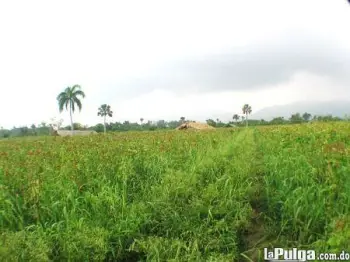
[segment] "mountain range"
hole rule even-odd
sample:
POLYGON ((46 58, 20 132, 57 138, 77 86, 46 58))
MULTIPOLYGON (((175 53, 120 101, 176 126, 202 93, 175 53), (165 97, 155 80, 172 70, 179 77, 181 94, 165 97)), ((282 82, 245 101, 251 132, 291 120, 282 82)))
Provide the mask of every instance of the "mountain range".
POLYGON ((283 117, 288 120, 292 114, 298 113, 302 114, 306 112, 311 114, 312 116, 317 115, 330 115, 339 117, 343 117, 346 115, 350 115, 350 101, 302 101, 284 105, 278 105, 264 108, 254 113, 253 112, 249 119, 263 119, 269 121, 276 117, 283 117))

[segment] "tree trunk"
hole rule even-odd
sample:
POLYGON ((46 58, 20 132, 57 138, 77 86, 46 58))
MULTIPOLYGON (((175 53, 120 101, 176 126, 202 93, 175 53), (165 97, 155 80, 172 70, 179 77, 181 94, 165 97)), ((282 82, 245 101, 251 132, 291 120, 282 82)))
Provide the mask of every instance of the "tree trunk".
POLYGON ((72 102, 70 102, 70 114, 71 126, 71 130, 72 136, 74 132, 73 133, 74 129, 72 115, 72 102))
POLYGON ((106 135, 106 116, 104 116, 104 132, 106 135))
POLYGON ((246 112, 246 127, 248 127, 248 114, 246 112))

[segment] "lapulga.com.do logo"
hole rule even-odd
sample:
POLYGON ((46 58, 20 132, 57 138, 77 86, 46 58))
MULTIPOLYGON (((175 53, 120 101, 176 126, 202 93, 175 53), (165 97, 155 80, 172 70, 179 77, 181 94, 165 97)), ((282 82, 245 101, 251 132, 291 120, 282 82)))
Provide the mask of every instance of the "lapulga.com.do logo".
POLYGON ((289 261, 287 260, 294 261, 303 261, 314 260, 316 259, 316 255, 315 251, 311 250, 299 250, 296 248, 294 248, 290 250, 285 250, 282 248, 275 248, 271 250, 269 250, 266 248, 264 248, 264 257, 265 261, 289 261))
POLYGON ((300 250, 296 248, 288 249, 279 248, 275 248, 271 250, 264 248, 264 257, 265 261, 314 261, 319 259, 325 261, 329 260, 334 261, 350 261, 350 253, 343 251, 338 254, 328 253, 322 253, 317 256, 315 250, 300 250))

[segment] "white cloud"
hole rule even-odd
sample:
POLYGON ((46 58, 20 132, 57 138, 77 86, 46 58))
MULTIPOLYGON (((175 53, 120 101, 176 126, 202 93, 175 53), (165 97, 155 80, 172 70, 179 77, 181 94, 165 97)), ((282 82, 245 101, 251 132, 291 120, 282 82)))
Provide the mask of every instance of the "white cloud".
POLYGON ((301 101, 315 100, 326 101, 340 99, 350 99, 350 95, 337 92, 345 87, 338 86, 329 78, 301 72, 294 75, 289 82, 269 87, 265 89, 252 92, 217 92, 201 94, 183 95, 177 95, 169 91, 157 90, 142 96, 127 100, 121 103, 111 103, 116 108, 114 120, 119 121, 126 121, 124 120, 138 121, 141 117, 147 120, 157 120, 161 119, 170 120, 178 120, 183 115, 188 119, 195 119, 203 121, 209 118, 225 120, 231 120, 232 115, 236 113, 240 114, 243 104, 248 103, 252 106, 254 113, 265 107, 276 105, 281 105, 301 101))
MULTIPOLYGON (((203 119, 218 114, 239 110, 243 102, 250 101, 257 108, 273 104, 277 101, 284 103, 314 94, 308 82, 316 83, 323 90, 316 93, 321 97, 330 97, 334 82, 314 76, 299 76, 293 81, 271 89, 252 93, 219 93, 188 95, 184 92, 181 97, 172 93, 165 86, 163 90, 152 91, 130 100, 125 100, 123 94, 133 90, 123 90, 124 86, 115 83, 128 83, 130 79, 141 78, 163 66, 180 59, 219 53, 241 47, 278 39, 289 30, 301 29, 328 37, 350 51, 350 36, 347 31, 350 20, 350 8, 345 1, 317 0, 282 1, 278 0, 262 1, 151 1, 62 1, 34 1, 4 1, 0 3, 0 126, 8 127, 37 123, 59 115, 56 100, 56 95, 67 86, 80 84, 86 93, 82 113, 74 116, 76 121, 92 124, 99 120, 96 114, 98 105, 109 102, 116 111, 114 120, 131 118, 137 120, 141 117, 153 119, 164 118, 168 119, 183 116, 203 119)), ((65 124, 69 123, 68 114, 64 114, 65 124)), ((335 99, 339 96, 335 94, 331 97, 335 99)))

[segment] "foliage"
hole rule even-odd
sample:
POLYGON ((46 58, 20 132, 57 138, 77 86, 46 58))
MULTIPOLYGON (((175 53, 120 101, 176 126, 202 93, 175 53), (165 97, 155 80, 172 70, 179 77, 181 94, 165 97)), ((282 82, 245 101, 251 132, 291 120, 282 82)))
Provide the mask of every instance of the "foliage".
POLYGON ((306 112, 302 115, 303 120, 305 121, 309 121, 311 119, 312 115, 306 112))
MULTIPOLYGON (((170 121, 160 120, 155 122, 149 121, 145 123, 142 117, 142 124, 128 121, 120 122, 106 122, 106 131, 118 131, 122 132, 129 131, 148 131, 157 130, 174 129, 182 123, 182 120, 176 121, 170 121)), ((347 115, 344 119, 330 115, 320 116, 314 115, 311 120, 311 114, 304 113, 302 119, 300 118, 300 114, 295 114, 299 116, 297 121, 291 121, 290 119, 284 119, 284 117, 274 117, 271 121, 251 119, 247 119, 249 126, 283 125, 289 124, 310 122, 308 123, 321 122, 348 121, 347 115), (309 120, 305 121, 304 117, 310 115, 309 120)), ((20 128, 14 128, 11 130, 0 130, 0 139, 4 137, 29 136, 36 135, 41 136, 51 134, 47 125, 44 121, 39 126, 35 128, 35 132, 26 132, 25 134, 21 133, 20 128)), ((208 119, 209 125, 221 128, 236 126, 243 126, 244 117, 242 115, 242 121, 238 122, 239 116, 237 115, 238 118, 235 117, 233 122, 224 123, 223 121, 217 122, 212 119, 208 119)), ((74 130, 94 130, 97 132, 104 132, 104 124, 100 123, 94 126, 85 126, 80 123, 73 123, 74 130)), ((71 129, 71 125, 63 127, 67 130, 71 129)), ((62 123, 59 123, 56 128, 61 127, 62 123)), ((48 125, 52 128, 52 122, 48 125)), ((59 121, 56 120, 56 125, 59 121)), ((295 115, 293 119, 295 120, 295 115)))
POLYGON ((82 104, 80 98, 78 97, 85 98, 85 94, 81 89, 80 85, 75 85, 71 87, 68 87, 62 92, 57 96, 57 99, 59 107, 59 111, 62 112, 64 109, 69 110, 70 114, 71 124, 71 129, 73 132, 73 122, 72 115, 75 111, 75 107, 77 106, 80 112, 82 108, 82 104))
POLYGON ((232 118, 233 118, 234 121, 235 119, 236 123, 239 119, 239 115, 238 114, 234 114, 232 118))
POLYGON ((301 117, 300 113, 295 113, 297 114, 292 114, 291 119, 290 117, 290 122, 293 123, 299 123, 303 122, 304 118, 303 120, 303 117, 301 117))
POLYGON ((0 261, 48 261, 103 261, 243 261, 243 255, 259 262, 259 249, 270 246, 295 247, 337 252, 349 246, 350 169, 349 154, 349 137, 350 125, 347 121, 306 125, 265 126, 257 128, 229 128, 196 132, 165 131, 116 133, 83 137, 40 137, 11 139, 0 143, 0 229, 1 234, 0 261))
POLYGON ((210 119, 206 120, 206 123, 210 126, 216 127, 217 125, 217 124, 213 119, 210 119))
POLYGON ((109 116, 107 117, 112 117, 113 115, 113 111, 111 109, 110 105, 104 104, 103 105, 102 104, 98 110, 98 111, 97 115, 103 117, 104 121, 104 131, 106 134, 106 117, 109 116))
POLYGON ((248 126, 248 115, 252 113, 252 109, 250 105, 249 104, 245 104, 242 109, 243 114, 245 114, 246 125, 248 126))

